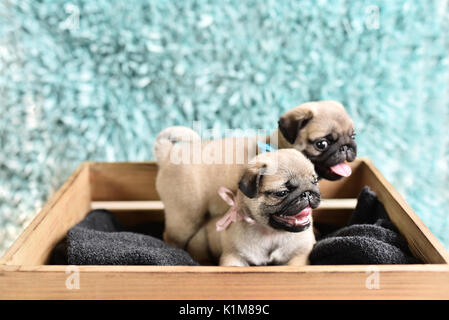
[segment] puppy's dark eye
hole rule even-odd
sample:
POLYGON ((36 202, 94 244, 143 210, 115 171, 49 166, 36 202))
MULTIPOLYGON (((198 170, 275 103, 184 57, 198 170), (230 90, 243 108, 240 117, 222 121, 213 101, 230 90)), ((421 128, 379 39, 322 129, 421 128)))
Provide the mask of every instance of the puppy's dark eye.
POLYGON ((317 185, 319 181, 317 176, 314 176, 312 182, 312 184, 317 185))
POLYGON ((278 198, 285 197, 288 193, 288 191, 278 191, 280 192, 275 192, 272 194, 276 197, 280 197, 278 198))
POLYGON ((315 143, 315 147, 318 151, 322 151, 326 150, 329 146, 329 143, 327 139, 322 139, 316 142, 315 143))
POLYGON ((356 133, 354 133, 351 135, 351 139, 354 140, 355 140, 356 136, 356 133))

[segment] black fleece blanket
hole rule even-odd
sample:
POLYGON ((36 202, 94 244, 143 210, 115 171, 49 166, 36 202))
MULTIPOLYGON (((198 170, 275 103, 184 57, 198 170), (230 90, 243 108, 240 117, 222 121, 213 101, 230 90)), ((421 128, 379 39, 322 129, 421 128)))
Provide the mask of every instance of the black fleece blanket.
POLYGON ((319 240, 314 247, 309 257, 311 264, 316 265, 371 264, 411 264, 422 263, 411 254, 408 248, 407 242, 390 220, 383 205, 378 199, 375 193, 370 190, 369 187, 364 187, 358 197, 357 206, 351 217, 347 226, 332 233, 319 240))
POLYGON ((94 210, 87 214, 85 219, 70 229, 65 240, 57 246, 52 255, 51 262, 57 264, 84 265, 199 265, 190 256, 186 251, 173 247, 158 239, 149 235, 133 232, 125 229, 116 219, 111 212, 104 210, 94 210))

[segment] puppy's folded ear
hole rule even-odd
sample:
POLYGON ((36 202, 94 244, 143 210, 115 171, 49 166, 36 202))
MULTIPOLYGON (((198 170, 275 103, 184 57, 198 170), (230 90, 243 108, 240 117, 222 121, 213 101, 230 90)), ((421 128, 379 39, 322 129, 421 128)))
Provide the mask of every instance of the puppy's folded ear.
POLYGON ((290 144, 294 144, 300 130, 305 127, 308 122, 313 116, 313 111, 310 107, 302 105, 289 111, 282 116, 278 122, 279 128, 282 134, 285 138, 290 144))
POLYGON ((252 198, 256 197, 259 191, 262 181, 263 175, 266 171, 267 165, 263 163, 258 163, 254 164, 250 164, 244 172, 242 177, 239 182, 238 186, 242 193, 248 197, 252 198))

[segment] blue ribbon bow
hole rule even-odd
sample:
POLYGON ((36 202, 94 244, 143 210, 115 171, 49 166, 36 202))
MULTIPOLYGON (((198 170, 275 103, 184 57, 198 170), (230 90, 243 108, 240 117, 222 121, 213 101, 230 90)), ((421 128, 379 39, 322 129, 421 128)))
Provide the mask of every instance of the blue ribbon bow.
POLYGON ((272 152, 277 150, 278 149, 268 144, 263 143, 260 141, 257 142, 258 147, 263 151, 261 152, 272 152))

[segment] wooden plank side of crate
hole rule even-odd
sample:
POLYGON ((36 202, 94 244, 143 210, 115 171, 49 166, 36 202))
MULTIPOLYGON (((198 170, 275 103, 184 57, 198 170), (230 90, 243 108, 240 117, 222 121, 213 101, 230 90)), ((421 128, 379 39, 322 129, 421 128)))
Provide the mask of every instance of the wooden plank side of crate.
MULTIPOLYGON (((92 198, 92 202, 103 201, 147 201, 160 200, 156 191, 155 182, 158 168, 155 162, 150 161, 148 162, 94 162, 90 163, 90 175, 92 198)), ((361 183, 361 171, 358 167, 363 164, 363 160, 358 159, 349 164, 354 172, 350 177, 336 181, 328 181, 324 180, 320 181, 320 188, 323 198, 353 198, 357 196, 361 183)))
MULTIPOLYGON (((119 219, 120 222, 128 226, 134 226, 140 223, 141 224, 152 222, 164 222, 163 203, 160 201, 152 201, 98 201, 92 202, 91 209, 107 209, 114 212, 115 217, 119 219)), ((323 199, 321 203, 325 203, 317 209, 313 210, 314 223, 329 224, 339 226, 344 226, 347 222, 353 210, 355 199, 323 199)))
POLYGON ((81 266, 69 269, 62 266, 19 267, 9 266, 0 267, 0 299, 222 299, 449 299, 449 269, 447 265, 410 265, 408 266, 322 266, 288 267, 167 267, 81 266))
POLYGON ((444 247, 425 225, 403 198, 372 163, 369 159, 363 159, 365 166, 362 172, 362 179, 366 185, 369 185, 376 193, 380 201, 384 204, 385 208, 388 213, 390 218, 407 240, 410 248, 413 254, 427 263, 449 263, 449 254, 444 247))
POLYGON ((155 188, 155 183, 157 171, 157 166, 155 162, 121 162, 111 163, 93 162, 89 164, 90 172, 91 194, 91 201, 123 201, 160 200, 155 188))
POLYGON ((83 218, 90 208, 90 199, 89 176, 88 164, 85 163, 79 166, 75 172, 70 176, 62 186, 51 198, 23 232, 7 251, 0 260, 0 264, 15 265, 40 265, 45 263, 54 247, 66 234, 69 229, 83 218))
MULTIPOLYGON (((150 201, 92 201, 91 206, 92 209, 106 209, 112 211, 164 211, 164 205, 162 201, 158 200, 152 200, 150 201)), ((357 202, 357 198, 330 199, 323 199, 322 197, 319 207, 320 210, 354 210, 356 206, 357 202)))

